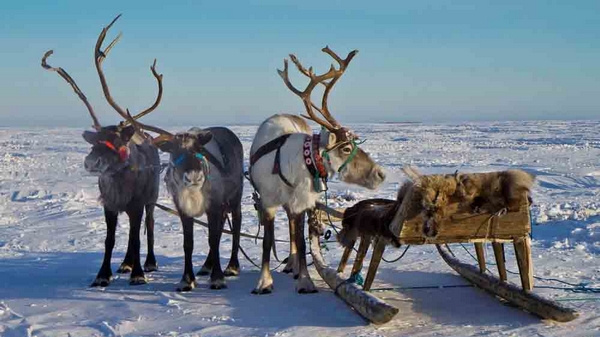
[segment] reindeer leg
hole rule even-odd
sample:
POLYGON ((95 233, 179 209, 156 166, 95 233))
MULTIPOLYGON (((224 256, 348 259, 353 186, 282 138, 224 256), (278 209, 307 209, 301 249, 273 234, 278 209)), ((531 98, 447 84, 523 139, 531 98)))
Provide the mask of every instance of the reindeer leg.
POLYGON ((298 248, 299 278, 296 285, 296 289, 298 293, 303 294, 316 293, 318 291, 309 275, 307 268, 306 257, 306 243, 304 238, 304 234, 305 216, 306 212, 301 212, 303 213, 298 214, 293 217, 296 224, 296 244, 298 248))
POLYGON ((117 273, 125 274, 131 272, 133 268, 133 254, 131 245, 128 244, 127 251, 123 261, 119 267, 117 271, 117 273))
POLYGON ((297 279, 299 274, 299 267, 297 251, 296 236, 296 220, 291 212, 287 206, 284 206, 288 219, 289 227, 290 245, 290 249, 287 263, 283 270, 283 273, 293 273, 295 279, 297 279))
POLYGON ((131 247, 133 264, 133 268, 130 277, 130 285, 139 285, 147 283, 141 264, 140 253, 140 231, 144 210, 143 206, 136 206, 132 209, 127 211, 129 217, 130 223, 129 242, 128 246, 131 247))
POLYGON ((154 204, 149 204, 145 206, 146 210, 145 222, 147 233, 147 237, 148 253, 144 265, 144 272, 150 272, 157 271, 158 267, 155 256, 154 251, 154 215, 153 217, 154 209, 154 204))
POLYGON ((238 253, 240 244, 241 221, 241 200, 237 204, 232 210, 232 227, 233 237, 232 250, 230 259, 229 263, 224 272, 226 277, 237 276, 240 274, 240 269, 238 257, 238 253))
POLYGON ((260 211, 261 217, 260 221, 264 228, 263 248, 262 257, 261 275, 257 285, 252 292, 254 294, 270 294, 273 290, 273 281, 269 265, 272 246, 274 238, 274 218, 276 209, 266 209, 262 206, 260 211))
POLYGON ((98 286, 105 287, 109 285, 112 278, 112 273, 110 264, 113 250, 115 242, 115 234, 117 225, 118 217, 118 212, 114 212, 104 208, 105 218, 107 226, 107 232, 105 242, 105 250, 104 255, 103 262, 94 282, 91 285, 91 287, 96 287, 98 286))
POLYGON ((180 217, 182 222, 184 239, 184 243, 183 245, 185 258, 184 261, 184 272, 181 280, 179 284, 176 289, 178 291, 191 291, 196 286, 192 262, 192 255, 194 246, 193 229, 193 218, 187 216, 180 212, 180 217))
POLYGON ((227 288, 223 272, 221 268, 219 248, 220 248, 220 241, 223 229, 224 221, 224 209, 220 209, 216 212, 212 211, 207 213, 209 228, 209 241, 210 251, 212 254, 212 267, 210 281, 210 289, 222 289, 227 288))
POLYGON ((213 267, 213 253, 212 249, 209 248, 209 252, 204 264, 203 265, 200 271, 195 275, 198 276, 206 276, 210 275, 213 267))

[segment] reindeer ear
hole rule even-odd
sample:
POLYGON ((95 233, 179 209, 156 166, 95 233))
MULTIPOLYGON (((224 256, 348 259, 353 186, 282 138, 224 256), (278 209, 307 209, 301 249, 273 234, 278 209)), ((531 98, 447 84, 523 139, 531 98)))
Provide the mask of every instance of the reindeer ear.
POLYGON ((328 145, 331 146, 335 145, 337 141, 337 137, 336 137, 335 133, 331 132, 329 134, 328 141, 328 145))
POLYGON ((133 126, 131 125, 129 125, 121 130, 120 133, 120 137, 123 141, 125 143, 129 142, 129 141, 133 136, 135 134, 135 130, 133 126))
POLYGON ((89 131, 84 131, 82 135, 82 136, 87 143, 94 145, 98 142, 98 134, 97 132, 89 131))
POLYGON ((209 131, 202 131, 196 135, 198 145, 203 146, 209 142, 213 137, 212 133, 209 131))

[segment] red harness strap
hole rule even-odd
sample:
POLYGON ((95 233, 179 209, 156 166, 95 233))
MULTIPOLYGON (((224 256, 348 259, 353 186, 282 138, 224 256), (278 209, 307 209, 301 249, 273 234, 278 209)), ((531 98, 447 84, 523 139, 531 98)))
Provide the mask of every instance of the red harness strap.
POLYGON ((127 160, 129 156, 129 152, 127 147, 123 145, 119 147, 119 149, 116 148, 112 142, 108 141, 99 141, 101 142, 98 142, 103 144, 113 151, 119 154, 120 160, 123 162, 127 160))

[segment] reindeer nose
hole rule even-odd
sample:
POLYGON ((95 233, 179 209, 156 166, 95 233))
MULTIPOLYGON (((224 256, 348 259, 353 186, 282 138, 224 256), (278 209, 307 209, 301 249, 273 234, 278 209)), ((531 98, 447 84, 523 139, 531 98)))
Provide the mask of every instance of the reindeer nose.
POLYGON ((386 175, 382 167, 378 165, 374 167, 372 173, 370 174, 374 177, 378 184, 384 181, 386 177, 386 175))
POLYGON ((98 163, 98 160, 96 160, 86 159, 84 162, 84 167, 86 171, 90 172, 94 171, 98 163))
POLYGON ((199 185, 201 184, 203 180, 203 176, 199 174, 192 172, 185 172, 183 176, 183 181, 186 186, 190 186, 199 185))
POLYGON ((384 181, 386 177, 386 175, 382 168, 380 167, 379 167, 376 173, 377 178, 381 179, 380 180, 380 181, 384 181))

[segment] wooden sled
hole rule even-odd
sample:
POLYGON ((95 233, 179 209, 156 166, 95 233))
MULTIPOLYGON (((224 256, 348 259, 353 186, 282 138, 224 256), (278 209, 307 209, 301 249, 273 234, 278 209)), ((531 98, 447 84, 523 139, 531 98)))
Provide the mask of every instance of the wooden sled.
MULTIPOLYGON (((479 214, 456 214, 447 219, 435 239, 427 239, 421 233, 419 224, 423 222, 420 217, 408 220, 394 219, 390 225, 392 232, 398 235, 402 244, 418 245, 427 244, 435 244, 444 261, 469 282, 502 299, 541 318, 564 322, 570 321, 578 317, 578 313, 572 309, 563 306, 557 302, 543 298, 531 292, 534 286, 530 236, 531 227, 530 222, 529 205, 524 203, 518 212, 509 212, 501 215, 479 214), (463 263, 456 259, 446 246, 450 243, 474 243, 478 263, 477 267, 463 263), (504 244, 512 242, 515 250, 521 282, 521 287, 507 281, 507 275, 504 256, 504 244), (483 246, 484 242, 492 242, 499 277, 485 272, 487 270, 483 246)), ((336 270, 328 266, 321 257, 319 236, 311 233, 311 252, 318 272, 332 289, 361 315, 375 324, 382 324, 390 321, 399 310, 368 293, 374 280, 386 246, 385 242, 374 239, 372 256, 362 289, 355 284, 347 282, 342 276, 354 247, 346 248, 336 270)), ((344 210, 334 209, 318 203, 314 216, 319 223, 326 224, 330 220, 336 222, 342 220, 344 210)), ((361 239, 351 272, 354 276, 361 271, 364 259, 371 243, 371 239, 361 239)))

